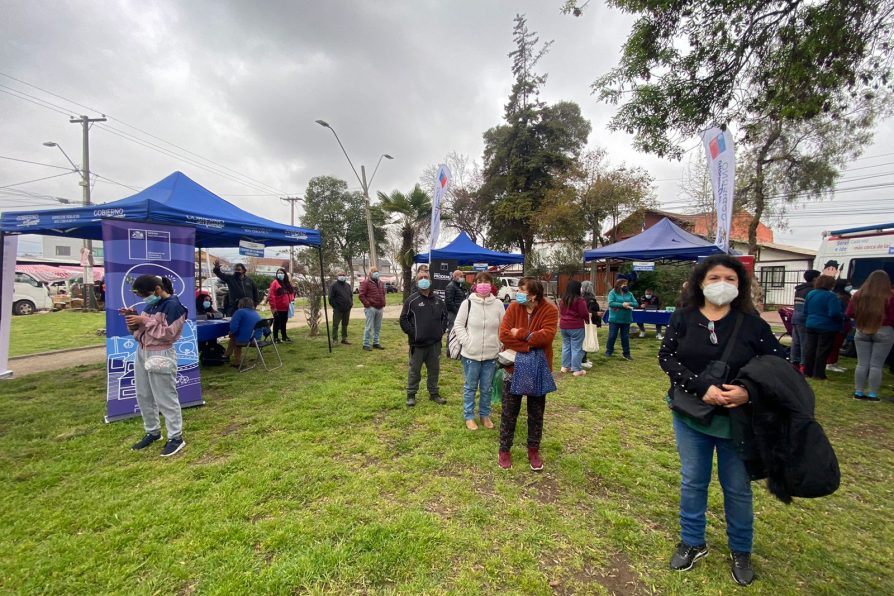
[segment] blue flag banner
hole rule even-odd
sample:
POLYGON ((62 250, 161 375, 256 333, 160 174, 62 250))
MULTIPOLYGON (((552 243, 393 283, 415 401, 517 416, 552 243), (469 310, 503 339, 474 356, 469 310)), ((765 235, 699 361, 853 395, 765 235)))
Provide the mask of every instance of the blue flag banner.
POLYGON ((139 312, 143 312, 144 304, 131 290, 133 282, 137 277, 147 274, 166 277, 172 281, 174 292, 188 311, 188 319, 183 328, 182 336, 175 344, 178 365, 177 386, 181 406, 202 405, 202 400, 198 361, 194 299, 194 260, 195 228, 119 220, 104 220, 102 224, 106 291, 107 399, 107 422, 139 415, 133 372, 137 343, 126 326, 124 318, 117 312, 121 308, 132 308, 139 312))

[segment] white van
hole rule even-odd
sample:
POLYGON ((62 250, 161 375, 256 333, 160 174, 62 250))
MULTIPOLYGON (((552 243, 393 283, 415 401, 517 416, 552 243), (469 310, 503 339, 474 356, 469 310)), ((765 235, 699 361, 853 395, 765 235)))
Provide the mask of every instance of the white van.
POLYGON ((55 307, 50 294, 47 285, 27 273, 16 271, 15 278, 12 308, 13 315, 27 315, 39 310, 51 310, 55 307))
POLYGON ((894 280, 894 223, 890 223, 825 232, 814 263, 814 268, 822 271, 826 262, 833 260, 839 263, 839 277, 848 279, 854 288, 858 288, 873 270, 884 269, 894 280))
POLYGON ((497 298, 507 304, 515 299, 516 293, 518 290, 518 284, 519 278, 511 277, 499 277, 495 279, 498 287, 497 298))

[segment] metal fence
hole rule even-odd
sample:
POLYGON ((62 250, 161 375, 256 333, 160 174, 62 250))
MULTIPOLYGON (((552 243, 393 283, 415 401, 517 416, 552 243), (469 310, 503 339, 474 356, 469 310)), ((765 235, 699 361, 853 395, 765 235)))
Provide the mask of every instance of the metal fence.
POLYGON ((781 266, 777 267, 765 266, 759 270, 758 278, 763 294, 765 311, 785 306, 793 306, 794 301, 795 287, 804 281, 803 276, 806 269, 794 270, 781 266))

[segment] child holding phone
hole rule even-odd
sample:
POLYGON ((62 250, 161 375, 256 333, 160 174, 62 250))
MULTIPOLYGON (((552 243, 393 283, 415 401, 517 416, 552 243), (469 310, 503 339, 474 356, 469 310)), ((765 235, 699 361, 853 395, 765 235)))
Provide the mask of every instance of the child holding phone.
POLYGON ((125 316, 127 326, 138 343, 134 366, 134 375, 138 401, 146 433, 144 437, 132 446, 132 450, 143 450, 161 438, 159 412, 164 415, 167 434, 167 440, 161 452, 162 457, 172 456, 184 448, 186 444, 182 436, 182 417, 176 385, 177 369, 177 358, 173 345, 180 337, 187 318, 187 310, 173 293, 173 286, 168 278, 150 275, 142 275, 133 282, 132 291, 143 300, 145 307, 142 315, 131 309, 120 309, 119 313, 125 316))

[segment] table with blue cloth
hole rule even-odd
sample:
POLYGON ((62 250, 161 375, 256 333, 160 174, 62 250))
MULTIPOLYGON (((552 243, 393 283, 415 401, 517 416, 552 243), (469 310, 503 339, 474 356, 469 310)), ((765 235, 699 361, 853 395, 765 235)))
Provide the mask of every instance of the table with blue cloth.
MULTIPOLYGON (((632 312, 633 324, 657 325, 668 326, 673 313, 662 310, 652 310, 634 309, 632 312)), ((604 315, 604 321, 609 323, 609 310, 607 309, 604 315)))
POLYGON ((230 332, 230 318, 223 318, 225 319, 205 320, 196 321, 196 336, 198 342, 210 341, 218 338, 227 336, 230 332))

